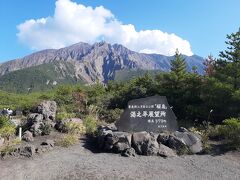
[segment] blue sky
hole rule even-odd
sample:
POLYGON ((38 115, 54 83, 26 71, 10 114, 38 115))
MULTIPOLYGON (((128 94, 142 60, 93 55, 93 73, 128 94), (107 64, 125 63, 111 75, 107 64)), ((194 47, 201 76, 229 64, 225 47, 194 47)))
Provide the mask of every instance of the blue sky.
POLYGON ((66 9, 66 16, 76 7, 82 3, 83 8, 79 6, 70 19, 61 16, 65 6, 59 3, 56 9, 55 0, 0 0, 0 20, 1 24, 0 33, 0 62, 17 58, 22 57, 35 51, 47 48, 56 48, 80 41, 85 41, 91 43, 100 39, 98 37, 104 37, 104 40, 114 43, 120 43, 135 51, 150 53, 159 53, 168 55, 172 54, 174 48, 178 46, 182 47, 182 52, 189 55, 192 53, 205 57, 211 53, 216 57, 220 51, 226 48, 224 43, 226 34, 237 31, 240 25, 240 0, 203 0, 199 1, 187 0, 112 0, 72 0, 75 4, 68 0, 58 0, 69 4, 68 12, 66 9), (97 16, 96 21, 86 22, 87 26, 82 28, 82 22, 97 16), (25 21, 33 19, 30 27, 25 21), (54 17, 57 9, 60 14, 54 17), (87 9, 88 6, 92 6, 92 10, 87 9), (101 24, 101 20, 106 20, 106 22, 101 24), (104 6, 96 10, 95 8, 100 6, 104 6), (40 21, 36 19, 45 18, 40 21), (83 13, 80 13, 81 9, 83 9, 83 13), (21 24, 21 28, 16 28, 21 24), (162 38, 167 38, 163 42, 162 38), (112 33, 110 36, 108 32, 112 33))

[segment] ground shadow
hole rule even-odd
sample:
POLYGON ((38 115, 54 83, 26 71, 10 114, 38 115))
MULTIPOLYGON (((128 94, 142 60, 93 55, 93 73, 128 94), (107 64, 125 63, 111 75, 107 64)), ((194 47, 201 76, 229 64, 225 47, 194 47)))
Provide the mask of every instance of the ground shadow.
POLYGON ((92 136, 83 136, 85 137, 81 137, 80 141, 81 140, 83 144, 83 147, 89 150, 93 153, 99 153, 101 152, 98 147, 98 145, 97 138, 92 136))

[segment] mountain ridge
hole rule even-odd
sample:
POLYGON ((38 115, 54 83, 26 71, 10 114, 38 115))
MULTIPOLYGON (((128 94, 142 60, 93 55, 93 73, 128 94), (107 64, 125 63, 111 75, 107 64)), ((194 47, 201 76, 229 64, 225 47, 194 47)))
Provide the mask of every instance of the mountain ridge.
MULTIPOLYGON (((166 56, 158 54, 150 54, 138 53, 134 51, 130 50, 122 45, 118 44, 111 44, 104 42, 98 42, 91 45, 87 43, 80 42, 67 47, 62 48, 58 49, 48 49, 36 52, 21 58, 16 59, 0 64, 0 77, 4 75, 15 71, 33 67, 44 64, 51 63, 58 61, 64 61, 69 63, 74 66, 74 72, 76 77, 80 77, 88 83, 93 83, 97 81, 101 82, 106 83, 110 80, 114 80, 117 70, 132 70, 136 69, 149 70, 153 70, 170 71, 170 62, 175 56, 166 56)), ((187 67, 190 72, 193 66, 198 67, 198 73, 203 74, 203 59, 199 56, 195 55, 191 56, 187 56, 183 55, 186 61, 187 67)))

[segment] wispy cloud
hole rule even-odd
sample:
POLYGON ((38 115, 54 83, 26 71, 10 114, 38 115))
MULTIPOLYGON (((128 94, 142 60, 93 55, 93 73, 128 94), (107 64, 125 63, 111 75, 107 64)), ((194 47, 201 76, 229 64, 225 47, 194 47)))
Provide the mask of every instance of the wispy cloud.
POLYGON ((133 24, 125 24, 116 19, 111 11, 101 6, 95 8, 91 7, 87 7, 81 4, 78 4, 70 0, 57 0, 56 3, 55 12, 53 16, 46 17, 39 19, 35 19, 27 20, 18 26, 19 31, 17 35, 20 41, 33 49, 38 50, 49 48, 59 48, 79 42, 84 42, 93 43, 97 41, 104 40, 111 43, 119 43, 135 51, 147 53, 155 53, 167 55, 173 55, 177 47, 182 54, 192 55, 191 47, 189 42, 174 34, 170 34, 159 30, 145 30, 137 31, 133 24))

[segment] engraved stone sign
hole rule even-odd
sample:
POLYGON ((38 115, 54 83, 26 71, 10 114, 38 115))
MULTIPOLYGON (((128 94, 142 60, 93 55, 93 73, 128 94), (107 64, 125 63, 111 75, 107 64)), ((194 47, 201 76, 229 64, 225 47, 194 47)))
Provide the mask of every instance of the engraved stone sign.
POLYGON ((128 102, 128 106, 127 107, 121 116, 120 120, 116 122, 116 125, 119 131, 134 132, 144 131, 151 132, 175 131, 178 129, 177 123, 176 119, 177 119, 174 113, 169 105, 165 96, 161 96, 155 95, 157 96, 152 96, 150 97, 132 100, 128 102))

